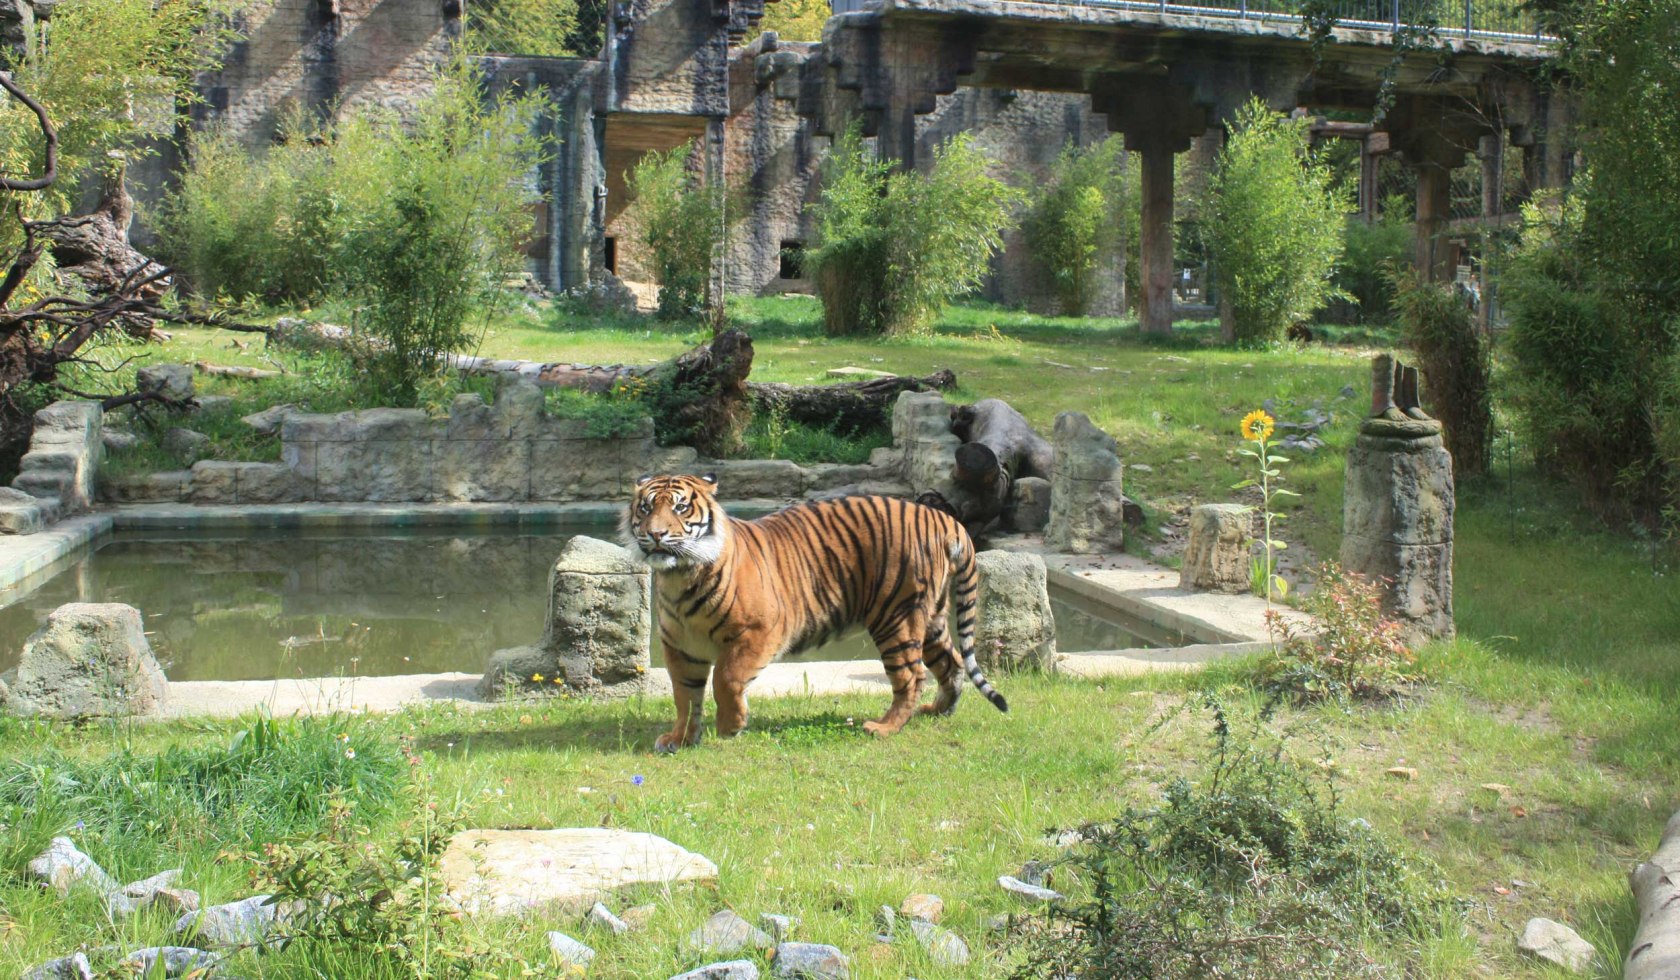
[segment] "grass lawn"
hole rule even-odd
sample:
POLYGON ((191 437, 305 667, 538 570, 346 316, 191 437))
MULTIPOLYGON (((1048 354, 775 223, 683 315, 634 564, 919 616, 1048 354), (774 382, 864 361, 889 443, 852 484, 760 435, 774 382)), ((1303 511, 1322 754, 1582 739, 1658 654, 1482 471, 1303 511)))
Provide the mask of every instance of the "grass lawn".
MULTIPOLYGON (((441 792, 471 801, 477 826, 612 826, 657 832, 718 862, 719 887, 625 897, 660 905, 650 927, 618 938, 584 931, 569 918, 466 926, 552 977, 542 930, 560 927, 600 950, 589 976, 661 979, 702 962, 680 940, 715 909, 800 915, 799 938, 841 946, 859 978, 1007 977, 1019 945, 983 929, 988 917, 1015 909, 994 879, 1057 852, 1045 832, 1115 815, 1129 802, 1150 802, 1178 775, 1194 778, 1209 745, 1207 716, 1189 712, 1152 727, 1199 687, 1214 688, 1246 719, 1258 705, 1238 666, 1202 675, 1101 683, 1019 676, 996 679, 1013 707, 1005 717, 970 695, 951 719, 914 721, 899 737, 877 744, 846 722, 880 712, 879 697, 760 699, 748 734, 667 758, 648 751, 670 708, 658 699, 619 705, 557 703, 476 711, 418 710, 389 718, 338 721, 371 758, 403 736, 413 737, 441 792), (918 890, 943 895, 947 925, 969 942, 977 961, 961 970, 936 966, 909 940, 878 946, 873 910, 918 890)), ((1680 590, 1643 543, 1595 526, 1572 507, 1570 493, 1519 464, 1512 480, 1461 487, 1457 535, 1457 641, 1423 651, 1434 682, 1403 703, 1379 708, 1285 709, 1273 721, 1303 758, 1328 754, 1342 789, 1344 810, 1438 867, 1463 906, 1463 922, 1433 940, 1388 935, 1368 952, 1408 977, 1549 977, 1513 949, 1525 920, 1539 914, 1570 923, 1599 948, 1598 976, 1616 977, 1635 923, 1624 874, 1649 851, 1680 798, 1674 705, 1680 697, 1680 590), (1394 765, 1417 769, 1415 781, 1385 775, 1394 765)), ((1129 321, 1064 321, 972 306, 954 310, 931 336, 878 343, 826 341, 815 333, 815 302, 792 298, 743 302, 736 315, 754 326, 759 378, 806 382, 843 363, 917 375, 948 366, 959 374, 961 398, 1004 397, 1043 427, 1061 410, 1082 410, 1118 438, 1129 465, 1129 492, 1162 513, 1194 500, 1228 499, 1236 479, 1237 419, 1264 399, 1331 402, 1350 384, 1361 397, 1339 403, 1326 448, 1286 466, 1289 485, 1304 494, 1284 534, 1332 555, 1339 525, 1341 469, 1368 375, 1364 353, 1353 348, 1244 353, 1203 347, 1211 325, 1189 325, 1170 343, 1145 343, 1129 321)), ((177 864, 211 902, 250 895, 246 855, 268 835, 260 819, 196 819, 190 814, 120 824, 101 813, 74 837, 125 881, 177 864)), ((227 745, 244 723, 75 728, 0 721, 0 796, 126 746, 146 757, 174 746, 207 751, 227 745)), ((0 876, 0 976, 77 947, 161 940, 165 919, 106 925, 91 899, 61 903, 9 873, 0 876)), ((484 353, 549 360, 646 362, 672 355, 698 339, 655 325, 558 323, 533 314, 504 318, 485 336, 484 353)), ((230 970, 245 977, 362 976, 347 953, 298 946, 278 955, 242 954, 230 970)), ((183 331, 159 359, 258 364, 260 351, 228 349, 226 336, 183 331)), ((0 856, 15 862, 31 829, 15 818, 0 834, 0 856)), ((1089 884, 1063 874, 1054 883, 1076 895, 1089 884)))

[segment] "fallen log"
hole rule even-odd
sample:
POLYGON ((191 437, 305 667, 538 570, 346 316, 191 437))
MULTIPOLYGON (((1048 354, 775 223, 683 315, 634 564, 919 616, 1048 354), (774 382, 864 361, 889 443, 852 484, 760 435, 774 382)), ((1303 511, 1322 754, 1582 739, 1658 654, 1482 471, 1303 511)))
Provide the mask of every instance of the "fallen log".
POLYGON ((1629 883, 1639 911, 1639 921, 1624 968, 1624 980, 1666 980, 1680 976, 1680 811, 1669 820, 1656 851, 1649 860, 1638 865, 1629 875, 1629 883))
POLYGON ((195 368, 198 373, 221 377, 229 377, 250 380, 260 380, 282 376, 280 371, 241 366, 216 365, 203 361, 196 361, 195 368))
POLYGON ((780 383, 750 383, 746 386, 758 411, 768 413, 780 412, 787 419, 815 427, 840 432, 856 432, 878 430, 889 425, 893 405, 903 391, 947 390, 955 386, 956 378, 952 370, 946 369, 924 377, 890 376, 855 382, 802 386, 780 383))

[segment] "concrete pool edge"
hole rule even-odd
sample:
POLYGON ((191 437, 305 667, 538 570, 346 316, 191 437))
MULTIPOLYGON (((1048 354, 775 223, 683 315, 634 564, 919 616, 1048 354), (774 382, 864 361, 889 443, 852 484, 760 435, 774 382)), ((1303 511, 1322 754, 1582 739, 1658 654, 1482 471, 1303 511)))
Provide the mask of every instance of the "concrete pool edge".
MULTIPOLYGON (((115 531, 325 529, 524 526, 537 527, 616 520, 623 508, 616 503, 584 502, 552 504, 318 504, 236 505, 145 504, 111 506, 26 537, 0 538, 0 589, 11 588, 115 531)), ((1051 582, 1084 598, 1196 641, 1177 647, 1059 653, 1058 670, 1079 678, 1196 670, 1216 660, 1254 653, 1266 647, 1265 602, 1255 597, 1186 592, 1177 588, 1177 572, 1129 555, 1080 556, 1046 553, 1035 538, 1004 541, 1003 547, 1042 553, 1051 582)), ((422 702, 491 707, 476 696, 477 672, 372 677, 333 677, 271 681, 172 681, 162 718, 231 717, 261 709, 278 716, 353 710, 389 711, 422 702)), ((875 663, 866 660, 773 663, 753 685, 758 698, 891 691, 886 677, 875 663)), ((786 505, 772 499, 727 502, 733 512, 744 515, 762 514, 786 505)), ((649 674, 648 696, 662 696, 670 691, 663 669, 649 674)))

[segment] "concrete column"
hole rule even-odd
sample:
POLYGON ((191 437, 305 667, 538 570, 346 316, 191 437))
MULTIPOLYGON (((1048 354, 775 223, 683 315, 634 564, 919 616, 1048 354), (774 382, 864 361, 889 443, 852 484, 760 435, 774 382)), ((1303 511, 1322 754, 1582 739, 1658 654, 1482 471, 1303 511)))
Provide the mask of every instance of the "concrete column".
MULTIPOLYGON (((727 233, 727 215, 720 213, 712 254, 711 266, 707 289, 708 316, 715 330, 722 329, 725 316, 727 249, 725 238, 727 233)), ((728 187, 725 160, 725 121, 721 118, 709 118, 706 123, 704 167, 707 194, 728 187)))
POLYGON ((1376 220, 1380 213, 1380 183, 1379 178, 1381 157, 1390 151, 1389 133, 1374 130, 1361 141, 1360 172, 1358 191, 1358 200, 1361 216, 1368 223, 1376 220))
POLYGON ((1503 158, 1504 142, 1503 135, 1497 133, 1481 137, 1478 143, 1478 155, 1481 165, 1482 191, 1482 204, 1481 213, 1484 218, 1493 218, 1503 214, 1503 158))
POLYGON ((1139 148, 1141 179, 1141 228, 1139 248, 1139 267, 1142 292, 1140 313, 1142 332, 1152 334, 1171 333, 1173 314, 1172 301, 1173 251, 1174 159, 1171 144, 1164 140, 1150 140, 1139 148))
POLYGON ((1416 164, 1417 183, 1416 220, 1415 228, 1416 240, 1415 266, 1429 281, 1446 282, 1453 278, 1454 271, 1451 251, 1445 238, 1450 206, 1450 169, 1438 163, 1426 161, 1416 164))

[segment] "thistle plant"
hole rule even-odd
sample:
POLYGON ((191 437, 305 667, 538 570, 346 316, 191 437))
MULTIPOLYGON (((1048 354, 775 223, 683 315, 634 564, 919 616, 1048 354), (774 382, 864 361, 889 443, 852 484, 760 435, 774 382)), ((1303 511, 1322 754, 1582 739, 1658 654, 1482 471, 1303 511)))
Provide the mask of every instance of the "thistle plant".
POLYGON ((1242 420, 1240 429, 1243 440, 1255 444, 1253 448, 1243 447, 1238 451, 1255 460, 1258 468, 1258 479, 1245 479, 1233 487, 1239 490, 1258 485, 1261 492, 1261 510, 1263 522, 1262 554, 1251 559, 1251 576, 1253 591, 1264 596, 1270 605, 1275 595, 1279 600, 1287 596, 1288 584, 1277 572, 1276 555, 1288 546, 1274 535, 1274 523, 1283 520, 1285 515, 1274 511, 1274 501, 1281 497, 1299 495, 1275 485, 1281 481, 1281 472, 1277 467, 1289 462, 1288 458, 1271 454, 1269 441, 1275 430, 1275 419, 1261 408, 1247 414, 1242 420))

